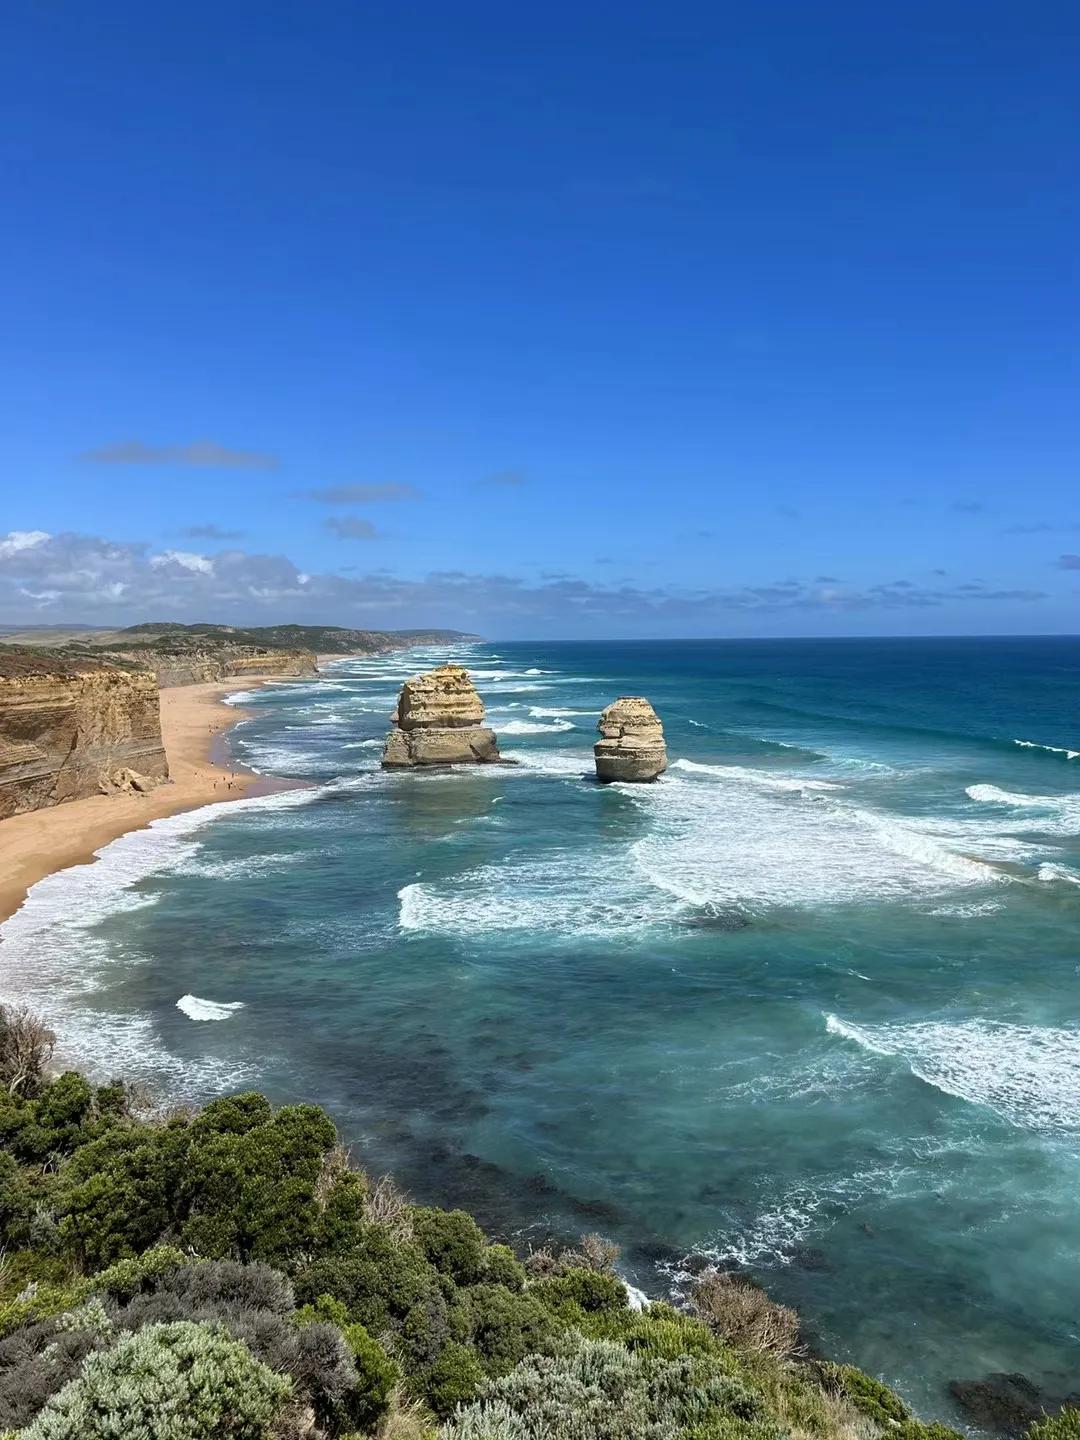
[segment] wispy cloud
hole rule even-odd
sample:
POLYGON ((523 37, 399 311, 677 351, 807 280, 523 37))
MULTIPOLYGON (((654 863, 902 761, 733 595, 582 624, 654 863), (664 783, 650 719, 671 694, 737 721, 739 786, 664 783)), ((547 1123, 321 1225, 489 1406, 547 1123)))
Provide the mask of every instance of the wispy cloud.
POLYGON ((340 539, 359 540, 373 540, 379 538, 379 532, 371 521, 359 517, 345 516, 333 516, 326 519, 325 528, 340 539))
POLYGON ((180 528, 175 533, 181 537, 191 539, 203 539, 221 541, 230 541, 242 538, 246 532, 238 529, 224 529, 213 523, 202 523, 180 528))
POLYGON ((340 505, 406 501, 419 499, 421 493, 415 486, 406 483, 389 482, 376 484, 350 484, 319 488, 297 492, 297 497, 328 505, 340 505))
POLYGON ((485 488, 508 489, 521 488, 529 483, 528 478, 524 472, 518 469, 509 468, 495 472, 483 477, 475 483, 480 487, 485 488))
POLYGON ((1038 522, 1034 523, 1016 524, 1003 529, 1000 533, 1004 535, 1028 535, 1058 533, 1075 533, 1080 532, 1080 522, 1038 522))
POLYGON ((95 448, 84 453, 80 458, 94 463, 124 465, 166 465, 208 468, 243 469, 275 469, 279 464, 278 458, 271 454, 227 447, 214 441, 202 440, 184 444, 154 446, 135 439, 95 448))
POLYGON ((1072 553, 1061 554, 1057 562, 1058 568, 1071 571, 1074 570, 1080 570, 1080 554, 1072 553))
POLYGON ((951 504, 951 510, 956 513, 974 516, 985 513, 987 509, 983 501, 971 499, 958 499, 951 504))

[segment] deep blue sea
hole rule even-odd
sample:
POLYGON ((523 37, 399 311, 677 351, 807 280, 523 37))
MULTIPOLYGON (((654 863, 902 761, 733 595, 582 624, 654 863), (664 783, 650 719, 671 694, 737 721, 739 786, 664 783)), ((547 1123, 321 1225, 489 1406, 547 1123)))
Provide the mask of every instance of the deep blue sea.
POLYGON ((253 714, 231 736, 236 757, 261 771, 305 778, 312 786, 163 820, 106 848, 98 862, 44 880, 2 932, 2 989, 23 994, 54 1021, 72 1057, 102 1073, 120 1071, 201 1096, 242 1085, 327 1104, 365 1165, 395 1171, 419 1199, 466 1206, 519 1243, 595 1229, 622 1242, 625 1273, 653 1295, 678 1285, 688 1253, 743 1265, 801 1313, 820 1346, 893 1382, 923 1413, 952 1420, 947 1380, 1017 1370, 1055 1392, 1080 1386, 1080 639, 475 644, 452 652, 471 667, 511 766, 382 774, 380 745, 401 679, 451 655, 441 650, 331 663, 319 680, 281 683, 235 698, 253 714), (596 713, 624 693, 649 696, 666 725, 671 769, 654 785, 599 787, 589 779, 596 713))

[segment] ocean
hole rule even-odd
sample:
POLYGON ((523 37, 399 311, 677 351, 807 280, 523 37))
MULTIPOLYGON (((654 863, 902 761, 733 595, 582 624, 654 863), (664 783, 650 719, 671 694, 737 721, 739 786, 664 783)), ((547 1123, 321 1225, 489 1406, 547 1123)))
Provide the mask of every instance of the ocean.
POLYGON ((323 675, 235 696, 252 715, 231 734, 235 757, 262 772, 305 778, 311 788, 250 798, 159 821, 106 847, 98 861, 43 880, 2 931, 3 992, 28 1000, 56 1025, 69 1057, 102 1076, 119 1072, 197 1099, 242 1086, 324 1103, 367 1168, 394 1171, 418 1199, 467 1208, 520 1246, 594 1230, 621 1242, 624 1274, 653 1296, 679 1289, 701 1257, 744 1267, 801 1314, 815 1344, 888 1380, 923 1414, 957 1423, 947 1381, 1018 1370, 1054 1394, 1080 1385, 1080 638, 483 644, 329 663, 323 675), (379 747, 402 678, 448 657, 470 665, 511 766, 383 774, 379 747), (650 697, 665 724, 671 768, 653 786, 597 786, 589 777, 597 711, 626 692, 650 697))

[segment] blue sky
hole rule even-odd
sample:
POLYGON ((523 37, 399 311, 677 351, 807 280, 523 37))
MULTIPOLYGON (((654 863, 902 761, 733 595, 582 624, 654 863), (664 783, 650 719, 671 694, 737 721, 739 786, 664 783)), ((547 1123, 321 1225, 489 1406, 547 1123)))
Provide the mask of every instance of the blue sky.
POLYGON ((1080 11, 1075 4, 657 3, 283 3, 177 4, 12 0, 0 66, 4 187, 2 368, 0 622, 165 618, 461 625, 494 636, 859 634, 1076 631, 1080 593, 1080 221, 1080 11))

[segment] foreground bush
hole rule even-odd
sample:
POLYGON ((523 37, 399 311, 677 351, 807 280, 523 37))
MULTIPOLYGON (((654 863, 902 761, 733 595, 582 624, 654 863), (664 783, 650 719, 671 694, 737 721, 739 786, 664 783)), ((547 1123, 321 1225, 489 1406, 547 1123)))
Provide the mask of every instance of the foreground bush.
MULTIPOLYGON (((799 1357, 796 1316, 741 1279, 707 1274, 693 1295, 693 1314, 660 1302, 634 1311, 615 1268, 618 1249, 594 1235, 572 1248, 542 1247, 521 1262, 506 1245, 492 1245, 467 1213, 412 1205, 387 1176, 373 1183, 351 1166, 327 1114, 312 1105, 275 1108, 258 1093, 220 1099, 199 1111, 148 1119, 123 1083, 94 1087, 81 1076, 48 1074, 51 1035, 29 1016, 0 1010, 0 1440, 357 1440, 436 1440, 440 1423, 444 1440, 868 1440, 956 1440, 944 1427, 921 1426, 886 1386, 850 1367, 811 1363, 799 1357)), ((1077 1440, 1075 1412, 1045 1424, 1031 1440, 1077 1440)))
POLYGON ((461 1409, 441 1432, 443 1440, 677 1440, 721 1440, 721 1436, 749 1440, 785 1440, 785 1431, 764 1417, 762 1400, 724 1372, 718 1362, 682 1357, 676 1360, 659 1360, 608 1341, 578 1341, 564 1356, 532 1356, 504 1378, 487 1384, 477 1402, 461 1409))
POLYGON ((182 1322, 169 1325, 154 1325, 124 1339, 114 1349, 89 1356, 78 1379, 69 1382, 48 1404, 19 1440, 210 1440, 266 1440, 272 1423, 290 1395, 290 1383, 254 1358, 246 1346, 213 1327, 182 1322))

